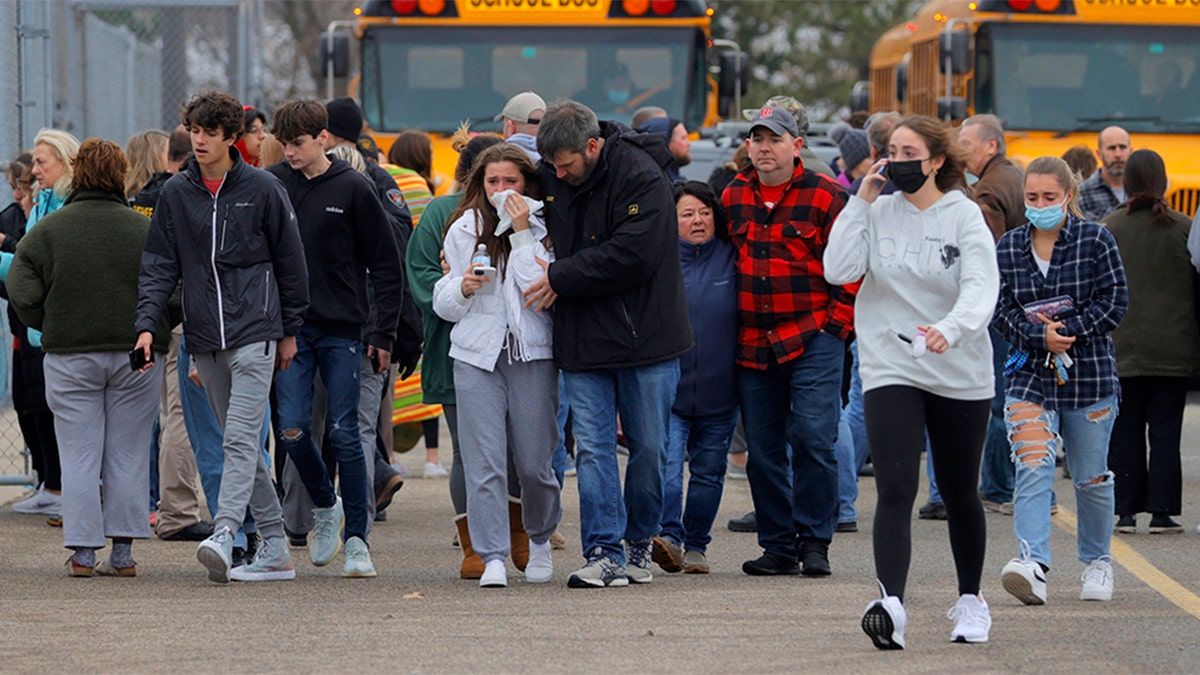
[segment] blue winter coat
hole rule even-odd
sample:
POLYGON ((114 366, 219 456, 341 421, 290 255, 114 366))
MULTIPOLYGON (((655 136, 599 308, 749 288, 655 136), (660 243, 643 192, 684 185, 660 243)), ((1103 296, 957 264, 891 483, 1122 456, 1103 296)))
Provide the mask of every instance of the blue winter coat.
POLYGON ((718 237, 699 245, 679 240, 681 265, 689 316, 696 345, 680 358, 680 378, 672 412, 683 417, 698 417, 729 412, 737 406, 735 359, 737 339, 737 309, 735 251, 731 243, 718 237))

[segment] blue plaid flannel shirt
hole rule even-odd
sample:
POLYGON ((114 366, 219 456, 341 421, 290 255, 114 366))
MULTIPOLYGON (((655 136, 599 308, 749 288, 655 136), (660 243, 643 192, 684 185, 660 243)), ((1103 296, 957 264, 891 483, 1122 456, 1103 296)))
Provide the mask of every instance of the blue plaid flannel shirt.
POLYGON ((1006 394, 1016 399, 1031 402, 1053 410, 1078 409, 1119 392, 1114 346, 1110 334, 1118 326, 1128 307, 1128 292, 1126 278, 1115 240, 1108 230, 1095 223, 1070 215, 1055 244, 1047 277, 1042 275, 1033 257, 1030 223, 1004 234, 996 247, 1001 276, 1001 286, 997 309, 991 324, 1012 344, 1011 351, 1027 350, 1031 358, 1007 377, 1006 394), (1054 370, 1045 367, 1046 354, 1044 325, 1029 323, 1024 314, 1023 306, 1062 295, 1072 297, 1077 315, 1064 321, 1063 334, 1078 337, 1068 351, 1075 364, 1068 371, 1068 381, 1059 385, 1054 370))
POLYGON ((1079 206, 1085 217, 1090 220, 1098 222, 1118 207, 1119 202, 1114 192, 1104 181, 1099 168, 1093 175, 1083 181, 1079 187, 1079 206))

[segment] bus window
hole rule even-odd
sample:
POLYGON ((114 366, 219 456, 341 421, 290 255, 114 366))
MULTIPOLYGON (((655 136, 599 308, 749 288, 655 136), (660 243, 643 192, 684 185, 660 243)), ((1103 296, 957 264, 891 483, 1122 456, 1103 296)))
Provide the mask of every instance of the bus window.
POLYGON ((463 87, 464 58, 461 49, 445 47, 447 48, 415 48, 409 52, 407 81, 411 87, 425 89, 458 89, 463 87))

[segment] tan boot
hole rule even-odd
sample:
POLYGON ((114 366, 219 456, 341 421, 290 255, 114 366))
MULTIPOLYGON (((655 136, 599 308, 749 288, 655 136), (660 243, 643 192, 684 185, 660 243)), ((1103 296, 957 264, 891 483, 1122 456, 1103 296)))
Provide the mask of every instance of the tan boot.
POLYGON ((514 566, 519 570, 524 572, 528 563, 530 540, 523 526, 522 507, 521 500, 509 496, 510 539, 511 555, 514 566))
POLYGON ((485 567, 481 558, 474 552, 471 542, 466 513, 455 517, 454 521, 458 531, 458 537, 463 555, 463 559, 460 571, 460 579, 478 579, 482 577, 485 567))

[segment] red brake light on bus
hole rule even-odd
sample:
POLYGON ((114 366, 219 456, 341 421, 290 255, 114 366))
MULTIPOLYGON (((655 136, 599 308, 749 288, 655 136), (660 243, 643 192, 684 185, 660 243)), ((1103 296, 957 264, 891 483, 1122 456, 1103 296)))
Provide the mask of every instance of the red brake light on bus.
POLYGON ((434 16, 442 14, 446 5, 446 0, 418 0, 418 5, 422 14, 434 16))
POLYGON ((400 15, 408 15, 413 13, 417 8, 418 0, 391 0, 390 4, 393 11, 400 15))
POLYGON ((622 0, 622 6, 626 14, 630 16, 642 16, 649 10, 650 4, 650 0, 622 0))
POLYGON ((1035 0, 1035 5, 1041 12, 1051 13, 1056 11, 1060 4, 1060 0, 1035 0))
POLYGON ((650 8, 653 13, 660 16, 667 16, 675 11, 677 4, 676 0, 650 0, 650 8))
POLYGON ((1033 5, 1033 0, 1008 0, 1008 3, 1012 10, 1023 12, 1028 10, 1033 5))

